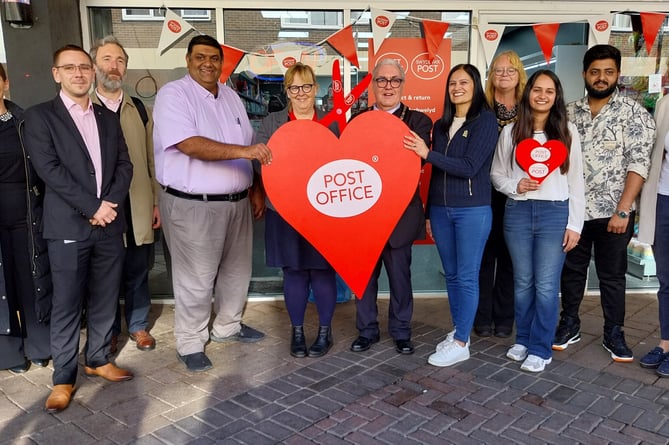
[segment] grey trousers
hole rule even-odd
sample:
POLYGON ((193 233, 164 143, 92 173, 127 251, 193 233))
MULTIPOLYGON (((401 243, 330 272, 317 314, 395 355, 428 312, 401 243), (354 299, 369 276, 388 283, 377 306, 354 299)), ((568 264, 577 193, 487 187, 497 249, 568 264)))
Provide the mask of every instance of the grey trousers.
POLYGON ((181 355, 203 352, 205 343, 209 340, 208 327, 211 315, 212 291, 214 299, 214 318, 212 332, 219 337, 234 335, 239 331, 252 271, 252 216, 249 198, 236 202, 206 202, 175 197, 163 191, 160 196, 160 208, 163 230, 171 256, 172 277, 175 302, 175 325, 174 330, 177 352, 181 355))

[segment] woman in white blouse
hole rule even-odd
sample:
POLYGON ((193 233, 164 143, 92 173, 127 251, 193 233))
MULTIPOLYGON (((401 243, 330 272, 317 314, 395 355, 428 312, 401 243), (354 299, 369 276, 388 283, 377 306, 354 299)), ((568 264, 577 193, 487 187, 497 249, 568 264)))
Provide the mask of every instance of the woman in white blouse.
POLYGON ((580 141, 576 127, 568 121, 562 86, 557 76, 548 70, 535 72, 528 81, 518 111, 518 119, 514 124, 506 126, 500 135, 491 171, 491 178, 495 188, 508 197, 505 209, 504 233, 513 263, 516 334, 515 344, 507 351, 507 357, 522 362, 521 370, 540 373, 552 359, 552 342, 557 324, 559 307, 558 295, 561 271, 566 253, 578 244, 584 218, 584 181, 580 141), (518 144, 528 139, 535 139, 537 147, 553 140, 561 142, 567 150, 567 156, 562 164, 544 177, 542 182, 532 179, 515 158, 518 144))

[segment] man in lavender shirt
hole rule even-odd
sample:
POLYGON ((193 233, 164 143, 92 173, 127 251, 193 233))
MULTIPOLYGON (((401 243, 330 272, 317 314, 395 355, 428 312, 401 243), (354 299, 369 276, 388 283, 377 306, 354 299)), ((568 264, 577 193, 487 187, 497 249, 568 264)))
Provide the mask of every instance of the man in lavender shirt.
POLYGON ((253 159, 265 164, 271 163, 271 152, 265 144, 251 144, 253 133, 244 105, 234 91, 218 81, 222 71, 223 55, 220 44, 212 36, 198 35, 189 42, 186 57, 188 73, 185 77, 168 83, 158 91, 154 109, 154 144, 156 177, 162 188, 159 204, 164 234, 171 253, 172 275, 175 304, 175 331, 177 355, 190 372, 205 371, 213 366, 204 352, 204 345, 210 340, 217 342, 235 341, 254 342, 262 339, 265 335, 241 322, 251 276, 252 258, 252 218, 262 216, 264 209, 264 195, 255 193, 253 159), (211 333, 208 329, 210 321, 212 290, 215 316, 211 333))

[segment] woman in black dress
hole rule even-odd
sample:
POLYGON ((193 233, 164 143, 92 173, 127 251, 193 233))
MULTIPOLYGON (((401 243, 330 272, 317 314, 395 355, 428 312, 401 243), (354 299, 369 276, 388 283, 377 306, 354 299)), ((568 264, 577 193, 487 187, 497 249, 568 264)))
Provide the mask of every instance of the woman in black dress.
MULTIPOLYGON (((0 197, 0 311, 0 369, 6 369, 14 373, 26 372, 31 364, 41 367, 47 366, 50 355, 50 339, 48 322, 50 311, 51 284, 46 246, 40 234, 43 186, 32 169, 23 151, 19 135, 19 128, 22 117, 22 109, 8 100, 0 100, 0 197)), ((4 66, 0 65, 0 91, 4 94, 9 86, 4 66)))
MULTIPOLYGON (((269 267, 281 267, 284 275, 284 299, 291 322, 292 328, 290 354, 295 357, 319 357, 325 355, 333 345, 331 325, 336 303, 336 274, 325 258, 291 226, 287 223, 268 201, 265 223, 266 262, 269 267), (304 321, 310 287, 313 291, 319 320, 319 328, 317 336, 312 345, 307 349, 304 329, 304 321)), ((298 62, 287 70, 284 76, 284 86, 288 99, 288 108, 272 113, 263 119, 257 134, 257 142, 267 143, 275 131, 287 122, 298 119, 319 120, 324 114, 316 109, 315 102, 318 86, 315 73, 311 67, 298 62)), ((338 135, 336 124, 332 124, 331 130, 338 135)))

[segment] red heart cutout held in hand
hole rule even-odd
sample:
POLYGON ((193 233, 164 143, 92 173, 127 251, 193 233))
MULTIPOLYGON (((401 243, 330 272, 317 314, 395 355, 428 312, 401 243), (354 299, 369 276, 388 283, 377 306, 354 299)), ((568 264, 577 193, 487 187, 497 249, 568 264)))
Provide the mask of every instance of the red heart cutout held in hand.
POLYGON ((310 120, 297 120, 289 122, 278 129, 267 143, 272 151, 272 163, 262 169, 263 181, 268 197, 280 215, 315 247, 331 264, 358 297, 362 296, 381 252, 416 190, 421 168, 420 158, 403 147, 403 138, 410 133, 408 127, 397 117, 383 111, 368 111, 351 120, 339 139, 325 126, 310 120))
POLYGON ((565 160, 568 153, 567 148, 560 140, 549 140, 543 144, 533 138, 529 138, 522 141, 517 145, 516 152, 516 159, 525 172, 533 179, 541 183, 551 172, 560 167, 565 160))

